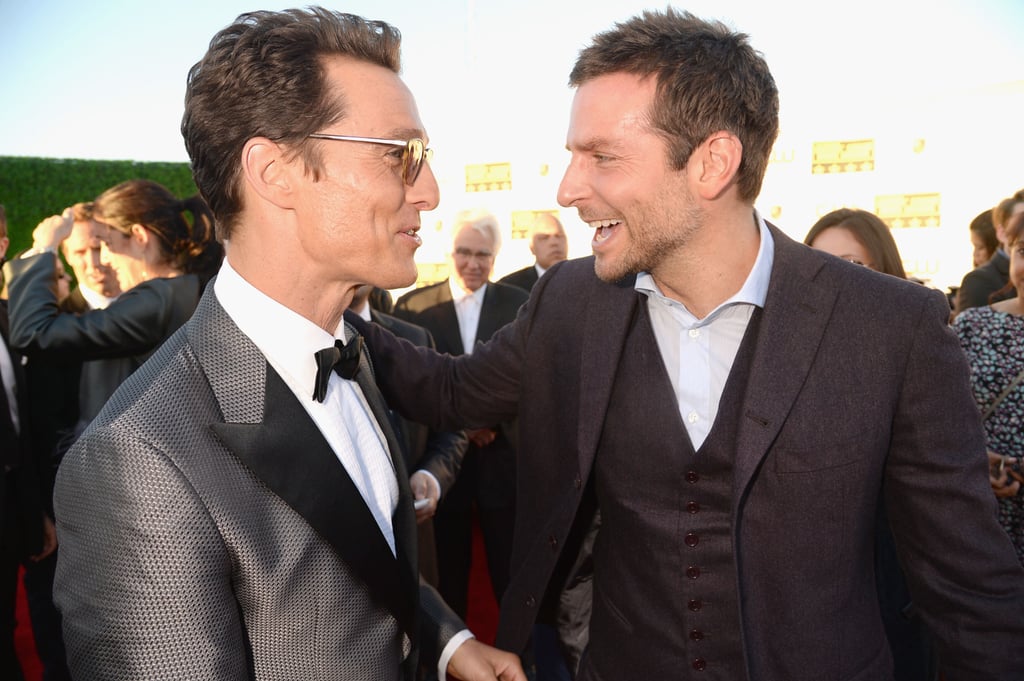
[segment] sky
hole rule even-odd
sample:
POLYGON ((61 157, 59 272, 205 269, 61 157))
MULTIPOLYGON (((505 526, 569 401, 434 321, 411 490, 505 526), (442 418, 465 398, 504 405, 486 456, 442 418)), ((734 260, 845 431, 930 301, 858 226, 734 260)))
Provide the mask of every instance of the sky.
MULTIPOLYGON (((759 208, 797 239, 823 213, 842 204, 871 209, 876 196, 941 192, 944 234, 905 230, 896 237, 907 266, 943 285, 958 282, 969 262, 965 225, 978 212, 1024 185, 1019 160, 1024 153, 1019 113, 1024 107, 1024 4, 1021 0, 818 0, 698 0, 674 5, 748 34, 771 68, 781 93, 781 134, 776 148, 795 162, 770 165, 759 208), (879 156, 895 155, 889 171, 837 178, 810 178, 808 156, 813 141, 876 139, 879 156), (918 140, 927 140, 927 154, 907 151, 918 140)), ((564 147, 571 96, 566 79, 578 52, 597 33, 643 11, 667 6, 642 0, 355 0, 327 7, 394 23, 403 33, 403 76, 415 96, 435 154, 432 166, 441 186, 441 213, 453 213, 471 200, 487 201, 497 211, 555 208, 555 188, 569 157, 564 147), (466 195, 463 179, 466 164, 510 162, 517 176, 515 196, 466 195)), ((172 4, 141 0, 0 0, 0 75, 4 102, 0 109, 0 155, 187 162, 179 130, 187 71, 201 58, 211 37, 245 11, 302 6, 291 2, 254 3, 250 0, 178 0, 172 4)), ((495 268, 509 270, 529 256, 524 244, 508 244, 495 268)), ((571 256, 589 253, 589 229, 569 229, 571 256)), ((434 239, 421 250, 421 258, 441 260, 444 239, 434 239)))
MULTIPOLYGON (((0 155, 174 161, 188 160, 178 130, 187 71, 202 55, 210 38, 240 13, 255 9, 283 9, 296 3, 255 3, 250 0, 184 0, 161 4, 146 0, 0 0, 0 61, 5 104, 0 109, 0 155)), ((779 84, 785 125, 812 125, 823 116, 856 116, 884 96, 1013 81, 1024 77, 1024 3, 1017 0, 865 0, 855 3, 735 0, 698 0, 681 6, 701 16, 720 19, 751 36, 754 46, 763 52, 779 84)), ((576 54, 593 34, 645 9, 666 6, 634 0, 356 0, 328 7, 392 22, 404 33, 404 76, 416 97, 439 156, 508 155, 537 147, 563 148, 570 92, 565 80, 576 54)))

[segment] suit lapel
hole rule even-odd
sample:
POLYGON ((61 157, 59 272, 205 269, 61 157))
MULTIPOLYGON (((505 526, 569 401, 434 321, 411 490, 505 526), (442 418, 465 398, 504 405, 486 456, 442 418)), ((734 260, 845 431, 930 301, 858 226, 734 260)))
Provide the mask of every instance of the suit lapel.
POLYGON ((435 340, 439 347, 446 347, 451 349, 451 354, 456 355, 464 354, 465 350, 460 333, 458 319, 447 280, 437 285, 436 294, 436 303, 433 307, 437 322, 432 327, 435 332, 435 340))
POLYGON ((610 398, 614 380, 627 334, 632 323, 641 294, 637 293, 633 287, 635 276, 611 286, 603 284, 591 286, 588 300, 583 306, 586 311, 583 328, 581 356, 586 365, 581 372, 578 436, 581 474, 588 475, 595 456, 610 398), (593 357, 600 357, 602 361, 587 361, 593 357), (609 338, 622 340, 608 343, 609 338))
POLYGON ((483 298, 477 330, 475 338, 477 342, 485 342, 491 338, 495 332, 507 323, 508 316, 502 308, 498 299, 498 292, 493 283, 488 282, 483 298))
POLYGON ((744 491, 779 432, 789 413, 811 368, 836 298, 836 290, 814 278, 824 261, 791 240, 776 229, 772 228, 775 248, 774 263, 759 332, 749 373, 737 439, 737 453, 734 465, 734 505, 738 505, 744 491))
MULTIPOLYGON (((356 486, 300 403, 251 341, 236 326, 217 301, 210 285, 186 331, 209 380, 224 416, 224 422, 210 425, 220 440, 247 467, 296 512, 324 539, 367 586, 371 597, 391 612, 414 641, 416 591, 411 592, 406 568, 393 555, 356 486)), ((401 545, 400 558, 408 552, 406 524, 396 522, 396 546, 401 545)), ((397 516, 401 515, 403 502, 409 504, 408 482, 400 477, 400 501, 397 516)), ((385 418, 379 421, 391 447, 395 438, 385 418)))

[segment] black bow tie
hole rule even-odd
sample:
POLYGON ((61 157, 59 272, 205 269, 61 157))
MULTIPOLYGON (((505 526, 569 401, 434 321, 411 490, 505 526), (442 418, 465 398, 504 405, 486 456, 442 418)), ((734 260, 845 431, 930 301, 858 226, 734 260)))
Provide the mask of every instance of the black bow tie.
POLYGON ((318 351, 314 355, 317 366, 313 399, 322 403, 326 396, 330 375, 332 370, 345 379, 351 380, 358 374, 360 357, 363 344, 362 336, 357 335, 347 344, 340 340, 335 340, 334 345, 318 351))

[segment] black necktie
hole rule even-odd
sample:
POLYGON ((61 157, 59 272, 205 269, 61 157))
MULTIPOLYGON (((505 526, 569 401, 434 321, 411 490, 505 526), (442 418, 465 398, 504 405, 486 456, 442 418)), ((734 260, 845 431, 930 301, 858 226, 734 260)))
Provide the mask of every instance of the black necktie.
POLYGON ((317 366, 313 399, 322 403, 326 396, 331 371, 335 372, 344 379, 352 380, 358 372, 363 340, 361 336, 356 335, 347 344, 340 340, 335 340, 334 345, 318 351, 314 355, 317 366))

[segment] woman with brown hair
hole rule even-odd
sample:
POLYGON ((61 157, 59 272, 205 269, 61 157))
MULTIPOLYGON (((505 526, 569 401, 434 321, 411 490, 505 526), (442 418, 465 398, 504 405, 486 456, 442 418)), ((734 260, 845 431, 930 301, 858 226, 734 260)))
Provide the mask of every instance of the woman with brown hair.
POLYGON ((216 271, 222 257, 221 245, 215 241, 213 216, 199 195, 181 201, 159 183, 147 180, 129 180, 104 191, 94 202, 94 218, 107 229, 103 241, 103 259, 114 269, 123 293, 109 308, 77 314, 65 313, 58 308, 53 255, 70 233, 74 221, 70 210, 42 221, 33 232, 33 248, 4 266, 10 293, 11 343, 30 358, 39 354, 84 361, 80 391, 79 431, 94 417, 116 388, 192 315, 205 284, 216 271))
MULTIPOLYGON (((1019 294, 1014 297, 994 302, 985 306, 968 308, 955 318, 953 326, 967 355, 971 369, 971 385, 980 410, 983 416, 989 454, 991 484, 998 499, 1000 521, 1013 543, 1019 558, 1024 565, 1024 495, 1021 490, 1024 479, 1024 430, 1020 427, 1024 417, 1024 326, 1024 301, 1019 294)), ((1010 261, 1008 291, 1015 287, 1019 293, 1024 283, 1024 211, 1010 216, 1004 230, 1010 261)))

